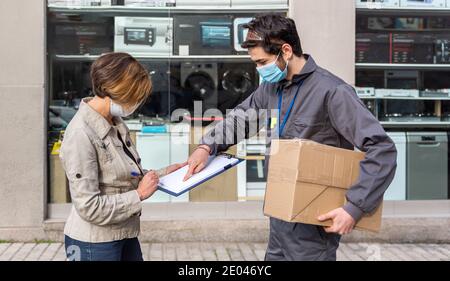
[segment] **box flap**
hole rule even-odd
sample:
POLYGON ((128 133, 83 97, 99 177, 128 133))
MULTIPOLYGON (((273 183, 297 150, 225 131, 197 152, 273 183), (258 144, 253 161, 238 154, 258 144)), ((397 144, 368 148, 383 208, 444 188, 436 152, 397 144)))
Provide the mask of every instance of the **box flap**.
POLYGON ((291 215, 290 220, 294 220, 300 214, 304 211, 320 197, 327 189, 327 187, 322 185, 304 183, 298 182, 296 186, 295 192, 293 200, 294 201, 291 215))
POLYGON ((365 154, 361 152, 352 151, 328 146, 319 144, 315 142, 306 140, 299 142, 300 148, 299 174, 298 175, 297 181, 347 189, 357 180, 359 173, 360 165, 360 161, 364 159, 365 154))

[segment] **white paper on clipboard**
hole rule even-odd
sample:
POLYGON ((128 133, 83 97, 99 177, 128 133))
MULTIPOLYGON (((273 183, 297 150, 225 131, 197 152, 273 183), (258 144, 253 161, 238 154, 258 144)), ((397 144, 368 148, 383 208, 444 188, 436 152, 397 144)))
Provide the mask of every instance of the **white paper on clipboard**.
POLYGON ((179 196, 184 193, 214 177, 221 174, 230 168, 235 166, 244 160, 240 159, 227 157, 225 156, 219 156, 215 157, 210 157, 208 161, 208 165, 199 173, 192 176, 191 178, 184 182, 183 180, 185 176, 188 171, 188 165, 172 173, 161 178, 158 186, 160 190, 174 196, 179 196))

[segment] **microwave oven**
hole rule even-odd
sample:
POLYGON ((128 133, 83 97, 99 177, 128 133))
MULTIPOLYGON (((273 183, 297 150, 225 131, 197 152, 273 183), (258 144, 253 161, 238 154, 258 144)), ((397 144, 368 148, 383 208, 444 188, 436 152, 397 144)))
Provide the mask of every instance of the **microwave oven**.
POLYGON ((126 52, 138 56, 144 56, 148 55, 159 56, 168 56, 172 55, 173 43, 173 18, 121 17, 115 17, 115 24, 114 49, 117 52, 126 52))

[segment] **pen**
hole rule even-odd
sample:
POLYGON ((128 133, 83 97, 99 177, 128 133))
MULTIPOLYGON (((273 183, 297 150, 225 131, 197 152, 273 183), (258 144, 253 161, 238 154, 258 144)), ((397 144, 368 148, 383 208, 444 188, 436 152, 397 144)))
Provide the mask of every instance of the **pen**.
POLYGON ((131 171, 131 176, 134 177, 139 177, 142 175, 140 173, 133 171, 132 173, 131 171))

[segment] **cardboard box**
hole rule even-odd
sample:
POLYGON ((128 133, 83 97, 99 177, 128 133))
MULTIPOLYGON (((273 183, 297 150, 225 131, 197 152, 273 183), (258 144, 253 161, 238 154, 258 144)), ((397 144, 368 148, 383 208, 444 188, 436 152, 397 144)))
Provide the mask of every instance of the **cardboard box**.
MULTIPOLYGON (((272 145, 264 207, 264 215, 280 219, 289 222, 298 222, 326 226, 331 226, 331 220, 324 222, 317 221, 317 217, 332 210, 343 206, 346 202, 345 195, 349 188, 358 178, 360 167, 360 161, 364 159, 364 153, 331 147, 307 140, 273 140, 272 145)), ((356 225, 355 229, 378 232, 381 225, 382 204, 374 213, 365 215, 356 225)))

